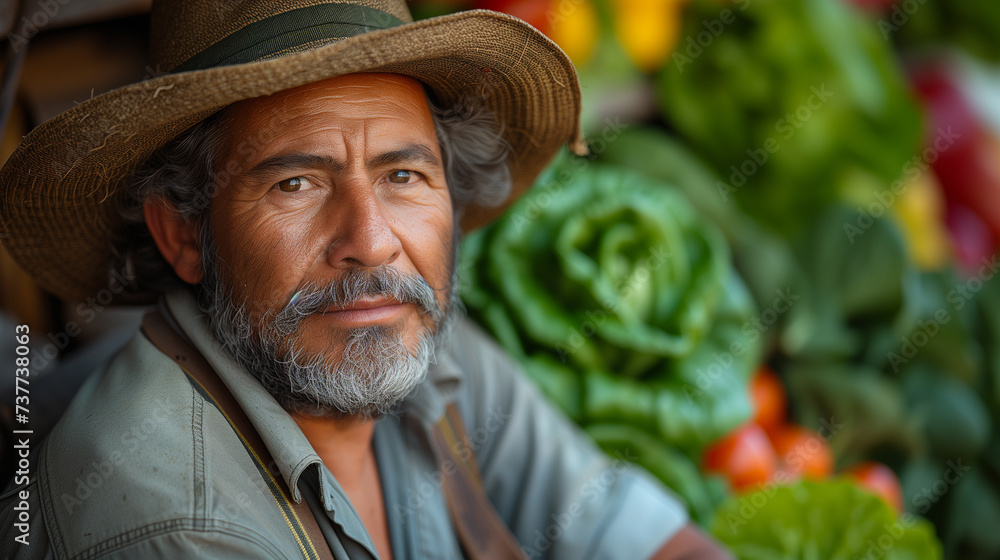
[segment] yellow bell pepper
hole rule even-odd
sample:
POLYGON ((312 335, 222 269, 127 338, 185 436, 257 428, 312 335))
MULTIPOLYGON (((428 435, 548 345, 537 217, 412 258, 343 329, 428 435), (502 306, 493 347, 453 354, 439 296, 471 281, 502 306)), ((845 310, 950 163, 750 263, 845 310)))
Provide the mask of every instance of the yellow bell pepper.
POLYGON ((560 46, 577 66, 581 66, 587 63, 593 52, 599 33, 599 23, 596 8, 591 0, 553 0, 549 13, 549 37, 560 46))
POLYGON ((922 270, 937 270, 945 267, 953 257, 948 234, 944 224, 943 210, 945 205, 937 179, 930 171, 924 171, 905 183, 895 204, 891 206, 891 213, 897 220, 906 237, 908 250, 911 260, 922 270))
POLYGON ((651 72, 660 68, 675 48, 680 38, 682 9, 687 0, 615 0, 613 4, 615 11, 615 31, 616 35, 635 65, 644 72, 651 72))

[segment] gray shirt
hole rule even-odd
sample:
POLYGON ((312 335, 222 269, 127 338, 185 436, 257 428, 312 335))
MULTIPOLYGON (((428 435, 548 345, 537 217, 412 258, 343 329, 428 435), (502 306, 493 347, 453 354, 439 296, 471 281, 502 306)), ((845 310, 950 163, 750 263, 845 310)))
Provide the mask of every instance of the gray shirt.
MULTIPOLYGON (((252 461, 221 413, 195 391, 181 370, 140 333, 103 370, 89 379, 42 446, 28 486, 10 485, 0 497, 0 557, 12 558, 299 558, 299 550, 252 461), (29 546, 16 542, 18 515, 28 510, 29 546), (26 509, 19 494, 27 489, 26 509)), ((450 401, 456 402, 464 420, 489 498, 530 558, 649 558, 687 519, 683 506, 647 474, 599 451, 578 428, 546 402, 506 355, 474 326, 461 320, 426 380, 406 401, 399 412, 377 420, 374 442, 394 557, 399 560, 462 558, 442 493, 441 474, 429 446, 429 431, 450 401)), ((374 546, 349 499, 292 419, 264 389, 222 351, 188 291, 169 293, 165 303, 183 331, 220 375, 258 430, 295 500, 307 499, 337 559, 377 559, 374 546)))

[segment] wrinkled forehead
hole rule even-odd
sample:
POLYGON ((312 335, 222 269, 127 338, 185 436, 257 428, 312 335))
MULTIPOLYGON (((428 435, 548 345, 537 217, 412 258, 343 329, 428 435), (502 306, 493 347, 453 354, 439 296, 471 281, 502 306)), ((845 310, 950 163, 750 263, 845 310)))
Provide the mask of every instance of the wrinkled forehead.
POLYGON ((422 83, 412 78, 396 74, 349 74, 328 79, 265 96, 237 102, 227 107, 220 123, 222 143, 218 156, 226 161, 237 160, 241 165, 258 157, 282 141, 289 142, 334 131, 354 135, 367 133, 396 137, 401 141, 428 140, 434 150, 439 151, 433 118, 430 111, 428 96, 422 83))

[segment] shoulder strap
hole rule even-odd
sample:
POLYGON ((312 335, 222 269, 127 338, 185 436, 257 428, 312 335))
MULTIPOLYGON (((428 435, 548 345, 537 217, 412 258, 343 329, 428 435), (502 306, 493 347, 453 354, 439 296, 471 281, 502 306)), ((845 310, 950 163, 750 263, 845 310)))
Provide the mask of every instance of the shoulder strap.
POLYGON ((453 522, 467 557, 471 560, 523 560, 525 557, 519 545, 490 502, 484 490, 479 470, 460 414, 455 404, 451 403, 446 408, 446 412, 432 430, 432 442, 442 475, 445 496, 453 522))
POLYGON ((153 311, 143 316, 142 329, 149 340, 161 351, 177 363, 201 393, 220 410, 242 442, 258 467, 299 547, 303 557, 309 560, 333 560, 333 554, 306 500, 296 503, 289 498, 290 494, 283 478, 274 476, 268 467, 275 463, 254 426, 222 380, 197 349, 175 331, 159 311, 153 311))

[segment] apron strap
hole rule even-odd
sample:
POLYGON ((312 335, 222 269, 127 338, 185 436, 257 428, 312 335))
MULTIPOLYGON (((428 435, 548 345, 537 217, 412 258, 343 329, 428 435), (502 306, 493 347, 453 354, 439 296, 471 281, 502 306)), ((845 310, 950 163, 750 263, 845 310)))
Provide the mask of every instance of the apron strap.
POLYGON ((276 464, 252 423, 219 376, 195 347, 177 333, 159 311, 153 311, 143 316, 142 329, 147 338, 162 352, 178 364, 198 391, 221 412, 246 448, 266 482, 304 558, 308 560, 333 560, 334 556, 310 508, 305 500, 295 503, 291 498, 283 477, 274 475, 268 466, 276 464))

